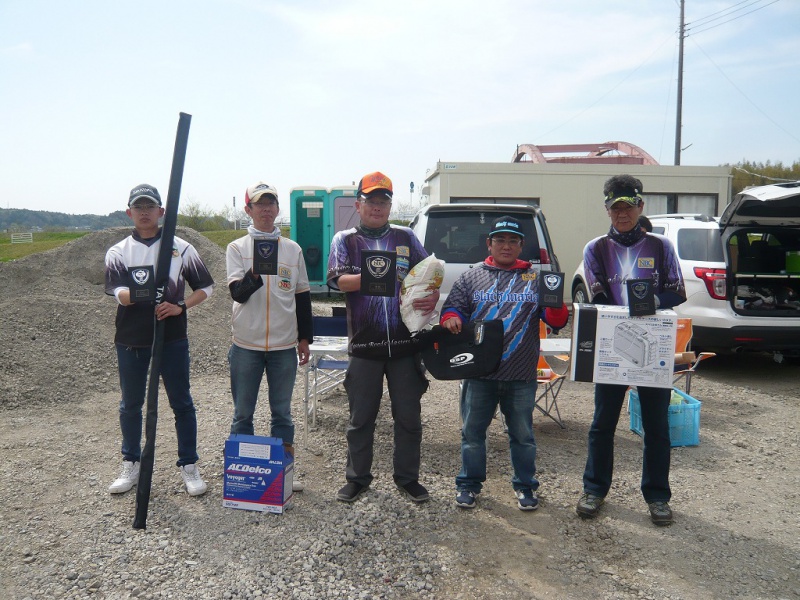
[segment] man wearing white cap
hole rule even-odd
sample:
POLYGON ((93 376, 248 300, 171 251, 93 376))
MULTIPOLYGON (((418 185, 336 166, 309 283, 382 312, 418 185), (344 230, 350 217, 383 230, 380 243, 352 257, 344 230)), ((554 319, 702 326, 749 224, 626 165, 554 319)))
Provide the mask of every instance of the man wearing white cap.
MULTIPOLYGON (((270 412, 270 436, 280 438, 288 452, 294 456, 294 426, 291 413, 291 402, 298 364, 303 365, 308 362, 313 334, 310 287, 302 250, 296 242, 282 235, 275 222, 280 210, 277 191, 273 186, 260 182, 247 188, 245 199, 245 211, 253 219, 247 235, 230 243, 226 250, 227 281, 233 302, 232 317, 232 344, 228 354, 234 407, 231 433, 254 435, 254 416, 259 388, 266 371, 270 412), (254 240, 274 241, 277 245, 277 268, 275 275, 259 274, 254 271, 254 240)), ((296 479, 293 484, 294 491, 303 490, 302 484, 296 479)))

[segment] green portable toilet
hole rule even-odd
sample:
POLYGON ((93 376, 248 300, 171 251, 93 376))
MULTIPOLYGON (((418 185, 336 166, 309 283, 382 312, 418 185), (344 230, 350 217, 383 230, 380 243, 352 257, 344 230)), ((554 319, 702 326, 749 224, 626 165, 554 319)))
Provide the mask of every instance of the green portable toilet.
POLYGON ((308 275, 311 285, 324 285, 326 280, 327 261, 329 253, 330 239, 327 235, 329 218, 325 209, 328 204, 328 193, 326 188, 309 186, 293 188, 290 193, 291 218, 290 237, 300 245, 303 251, 308 275))

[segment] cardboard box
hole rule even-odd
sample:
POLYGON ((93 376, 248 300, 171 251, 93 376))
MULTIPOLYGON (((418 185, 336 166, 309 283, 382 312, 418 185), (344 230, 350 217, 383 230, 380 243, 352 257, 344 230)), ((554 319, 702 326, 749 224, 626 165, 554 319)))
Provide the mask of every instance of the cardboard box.
POLYGON ((281 439, 267 437, 231 434, 225 444, 224 459, 224 474, 223 507, 277 513, 282 513, 291 508, 294 460, 292 456, 286 452, 281 439))
POLYGON ((676 336, 677 316, 673 310, 658 310, 655 315, 630 317, 628 307, 584 304, 574 304, 570 378, 576 381, 636 386, 672 388, 676 336))

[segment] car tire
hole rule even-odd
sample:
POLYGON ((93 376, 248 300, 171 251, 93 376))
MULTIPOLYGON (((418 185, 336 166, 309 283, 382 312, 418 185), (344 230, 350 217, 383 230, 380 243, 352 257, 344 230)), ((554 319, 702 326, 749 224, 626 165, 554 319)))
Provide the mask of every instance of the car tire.
POLYGON ((589 303, 590 301, 588 293, 585 287, 581 282, 573 289, 572 300, 575 303, 589 303))

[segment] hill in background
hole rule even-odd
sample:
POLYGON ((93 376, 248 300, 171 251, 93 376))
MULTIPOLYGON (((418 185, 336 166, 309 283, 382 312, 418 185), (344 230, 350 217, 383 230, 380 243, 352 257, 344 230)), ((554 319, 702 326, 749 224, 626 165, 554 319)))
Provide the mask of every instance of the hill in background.
POLYGON ((130 226, 130 221, 124 210, 115 211, 105 216, 89 214, 77 215, 55 212, 24 209, 0 209, 0 232, 19 232, 53 230, 99 230, 113 227, 130 226))

